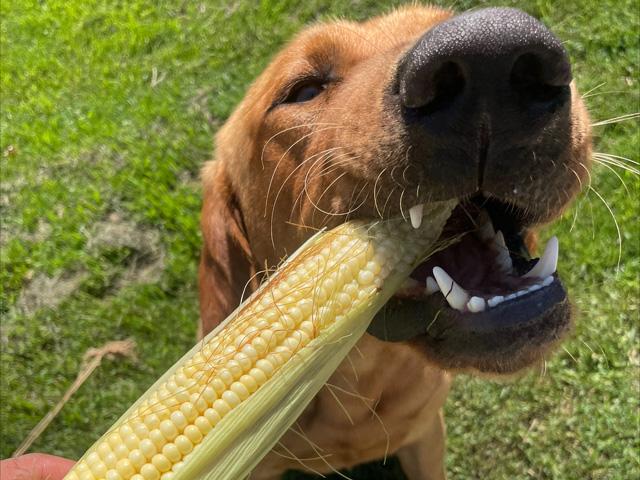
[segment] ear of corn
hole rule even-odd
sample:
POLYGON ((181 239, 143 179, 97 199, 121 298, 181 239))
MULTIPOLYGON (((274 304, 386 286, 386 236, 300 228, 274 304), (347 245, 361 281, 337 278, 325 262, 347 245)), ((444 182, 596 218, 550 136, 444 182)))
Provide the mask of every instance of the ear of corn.
POLYGON ((406 221, 394 220, 366 225, 360 222, 348 222, 328 232, 321 232, 304 244, 269 280, 218 327, 186 354, 150 388, 82 458, 65 478, 70 480, 89 479, 125 480, 186 479, 236 480, 247 476, 292 424, 365 331, 371 319, 397 289, 418 262, 432 250, 455 203, 443 202, 424 209, 425 221, 415 230, 406 221))

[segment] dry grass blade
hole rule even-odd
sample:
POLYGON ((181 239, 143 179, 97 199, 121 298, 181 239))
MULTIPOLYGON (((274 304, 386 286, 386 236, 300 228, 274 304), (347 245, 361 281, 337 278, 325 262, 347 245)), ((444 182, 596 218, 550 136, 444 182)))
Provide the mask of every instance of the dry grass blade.
POLYGON ((11 457, 16 457, 26 452, 35 441, 55 418, 72 396, 83 384, 100 364, 105 357, 110 358, 117 356, 121 356, 131 358, 135 358, 135 342, 130 339, 116 341, 111 341, 99 348, 89 348, 83 357, 83 365, 75 380, 58 402, 29 433, 13 453, 11 457))

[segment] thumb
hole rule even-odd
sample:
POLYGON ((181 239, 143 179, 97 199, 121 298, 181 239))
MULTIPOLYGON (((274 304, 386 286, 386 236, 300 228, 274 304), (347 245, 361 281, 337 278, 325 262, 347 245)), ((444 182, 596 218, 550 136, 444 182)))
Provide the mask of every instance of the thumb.
POLYGON ((46 454, 37 453, 33 453, 18 457, 0 461, 0 478, 3 480, 61 480, 76 462, 67 459, 46 454))

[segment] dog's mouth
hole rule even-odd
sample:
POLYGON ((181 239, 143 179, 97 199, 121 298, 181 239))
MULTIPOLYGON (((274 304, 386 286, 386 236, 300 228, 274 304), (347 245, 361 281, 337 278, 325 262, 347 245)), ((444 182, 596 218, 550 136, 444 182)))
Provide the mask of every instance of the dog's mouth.
MULTIPOLYGON (((565 292, 556 270, 559 251, 557 238, 553 237, 547 243, 540 259, 532 259, 524 242, 524 212, 513 206, 480 195, 459 204, 444 228, 440 241, 443 247, 415 268, 410 277, 372 322, 368 332, 382 339, 392 341, 409 341, 422 347, 429 356, 443 367, 460 369, 471 368, 484 371, 504 372, 517 370, 540 358, 541 352, 560 337, 570 324, 569 307, 565 292)), ((421 221, 420 205, 411 208, 410 215, 414 226, 421 221)))
MULTIPOLYGON (((516 304, 519 298, 541 291, 554 281, 558 256, 558 243, 555 237, 549 240, 540 259, 532 260, 523 240, 514 214, 506 214, 503 204, 478 199, 460 205, 446 225, 440 240, 444 243, 453 242, 430 257, 416 268, 401 289, 396 293, 396 297, 429 300, 432 296, 445 298, 450 308, 462 314, 472 314, 486 311, 501 304, 516 304)), ((544 297, 544 291, 537 295, 544 297)))

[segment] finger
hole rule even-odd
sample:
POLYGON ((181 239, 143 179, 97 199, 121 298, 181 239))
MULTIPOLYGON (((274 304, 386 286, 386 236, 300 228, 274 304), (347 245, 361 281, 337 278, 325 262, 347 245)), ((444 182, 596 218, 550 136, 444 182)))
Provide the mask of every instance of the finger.
POLYGON ((0 462, 0 478, 3 480, 61 480, 74 464, 74 461, 52 455, 37 453, 33 453, 0 462))

